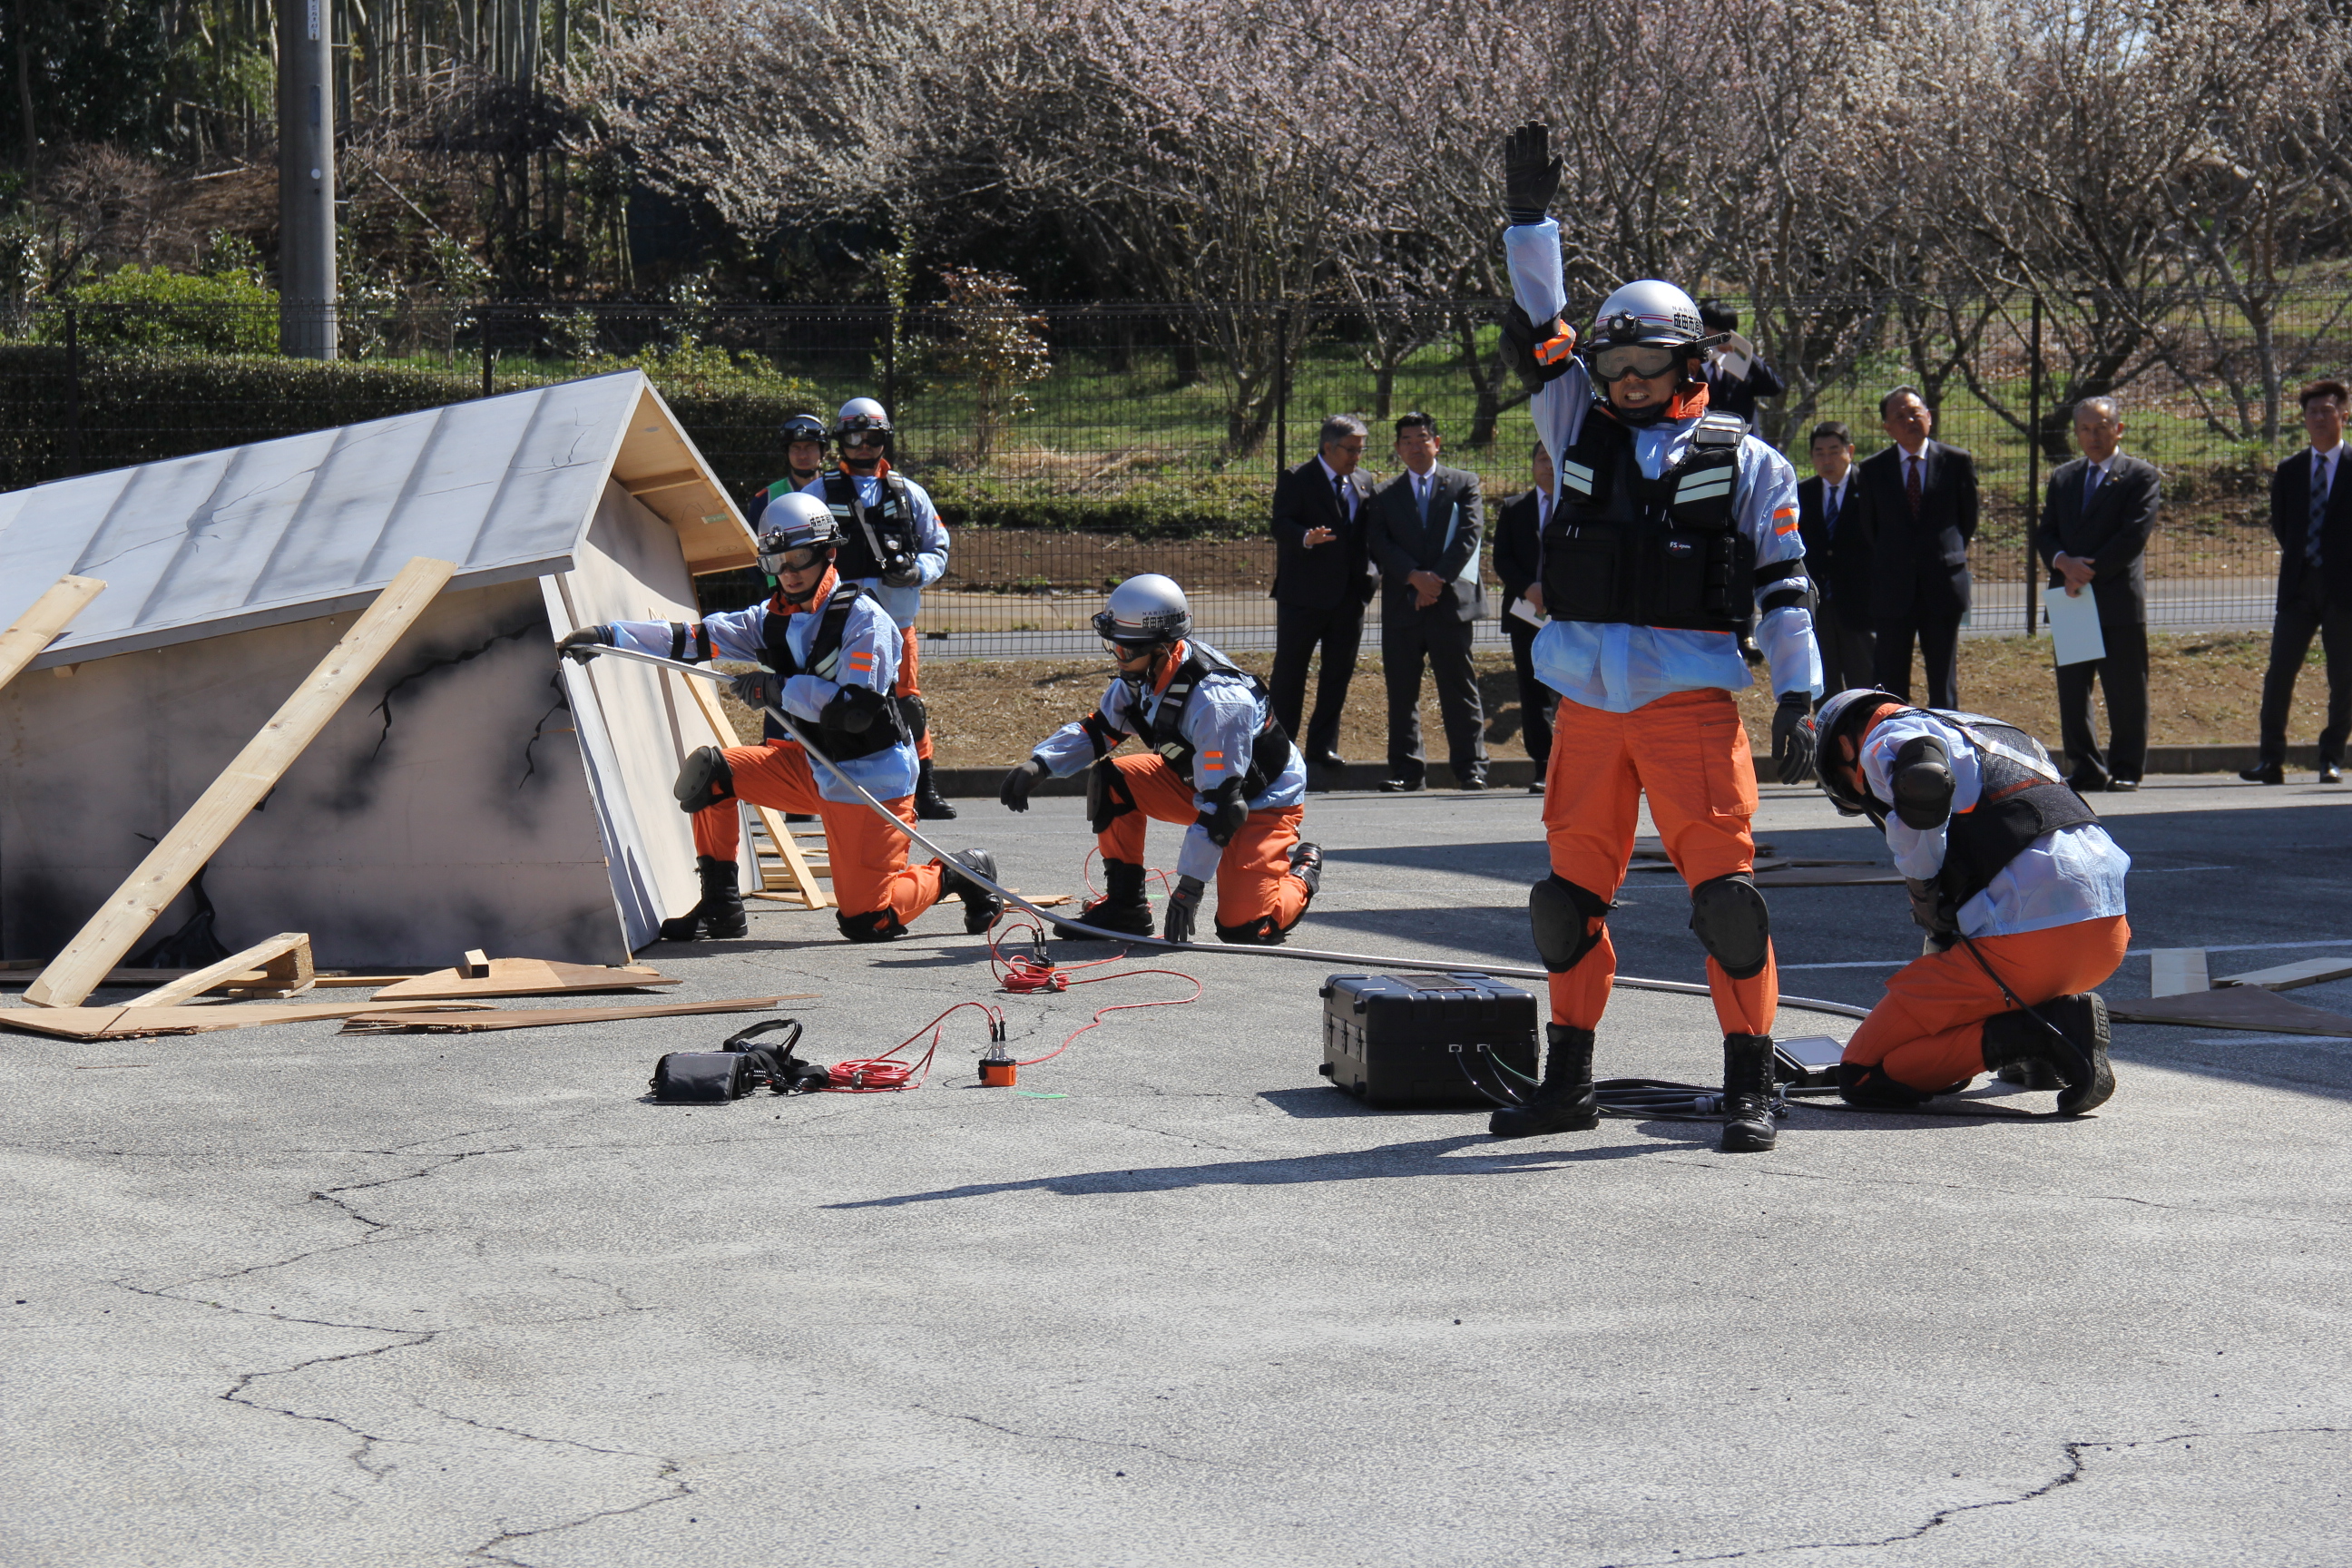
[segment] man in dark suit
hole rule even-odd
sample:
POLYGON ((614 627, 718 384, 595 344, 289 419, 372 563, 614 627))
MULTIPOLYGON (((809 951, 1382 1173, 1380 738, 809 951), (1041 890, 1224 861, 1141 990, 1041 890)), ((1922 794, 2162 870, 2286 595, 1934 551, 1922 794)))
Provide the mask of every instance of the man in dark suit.
POLYGON ((1276 543, 1276 570, 1271 595, 1276 602, 1276 647, 1269 685, 1272 712, 1297 741, 1310 768, 1332 769, 1345 765, 1336 744, 1345 700, 1359 655, 1364 612, 1377 584, 1365 545, 1364 520, 1370 488, 1357 470, 1365 447, 1366 426, 1353 416, 1334 415, 1323 421, 1317 457, 1278 476, 1273 500, 1271 530, 1276 543), (1309 662, 1319 647, 1321 665, 1312 721, 1302 734, 1300 725, 1309 662))
POLYGON ((2123 428, 2118 400, 2110 395, 2084 398, 2074 410, 2074 434, 2084 457, 2060 465, 2051 477, 2034 548, 2051 568, 2050 584, 2075 597, 2087 589, 2095 596, 2105 657, 2056 668, 2063 751, 2068 755, 2072 786, 2079 792, 2137 790, 2146 759, 2148 698, 2145 552, 2161 507, 2161 476, 2153 465, 2118 450, 2123 428), (2095 673, 2104 692, 2112 748, 2102 755, 2089 715, 2090 690, 2095 673))
POLYGON ((1438 464, 1440 437, 1432 416, 1415 411, 1397 420, 1396 453, 1405 471, 1375 491, 1367 521, 1367 542, 1383 580, 1381 647, 1389 704, 1389 777, 1381 788, 1391 792, 1419 790, 1426 780, 1418 706, 1424 659, 1434 676, 1451 763, 1459 788, 1485 789, 1484 720, 1471 658, 1473 623, 1485 607, 1478 557, 1485 521, 1477 475, 1438 464))
POLYGON ((1754 344, 1738 333, 1739 315, 1717 298, 1699 301, 1700 322, 1711 333, 1728 334, 1728 341, 1709 353, 1704 371, 1709 389, 1709 411, 1735 413, 1747 421, 1751 431, 1757 428, 1758 399, 1777 397, 1786 392, 1785 380, 1756 352, 1754 344))
POLYGON ((1495 570, 1502 584, 1502 620, 1512 647, 1524 745, 1536 765, 1536 777, 1528 793, 1540 795, 1551 745, 1550 714, 1558 696, 1534 677, 1531 645, 1541 625, 1515 612, 1522 599, 1539 614, 1543 606, 1540 581, 1540 538, 1555 492, 1554 473, 1548 448, 1538 441, 1531 456, 1533 488, 1498 510, 1493 556, 1495 570))
POLYGON ((2259 761, 2240 775, 2251 783, 2284 784, 2287 724, 2295 682, 2315 630, 2323 640, 2328 686, 2327 717, 2318 742, 2319 782, 2339 783, 2348 731, 2352 732, 2352 482, 2347 482, 2343 434, 2352 392, 2342 381, 2324 380, 2306 385, 2299 395, 2310 447, 2283 461, 2274 473, 2271 489, 2271 522, 2283 552, 2273 636, 2261 709, 2259 761))
POLYGON ((1930 439, 1934 417, 1916 389, 1904 385, 1881 399, 1882 424, 1894 445, 1859 465, 1858 475, 1874 526, 1871 606, 1874 626, 1875 684, 1910 702, 1912 650, 1916 640, 1925 664, 1928 707, 1956 708, 1958 628, 1971 602, 1968 549, 1979 521, 1979 489, 1971 454, 1930 439))
POLYGON ((1812 623, 1823 673, 1823 700, 1840 691, 1873 684, 1874 670, 1871 605, 1872 531, 1867 505, 1854 476, 1854 447, 1848 426, 1839 420, 1818 424, 1811 433, 1810 456, 1815 476, 1798 486, 1801 535, 1808 571, 1819 598, 1812 623))

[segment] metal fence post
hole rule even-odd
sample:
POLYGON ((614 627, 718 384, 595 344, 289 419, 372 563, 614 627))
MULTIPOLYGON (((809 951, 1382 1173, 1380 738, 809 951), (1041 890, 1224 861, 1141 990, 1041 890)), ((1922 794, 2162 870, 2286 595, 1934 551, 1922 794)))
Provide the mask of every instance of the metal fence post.
POLYGON ((2036 635, 2038 623, 2036 584, 2040 574, 2033 539, 2037 515, 2040 462, 2040 419, 2042 369, 2042 300, 2037 292, 2032 300, 2032 329, 2029 375, 2029 427, 2028 479, 2025 500, 2023 603, 2026 635, 2036 635))
POLYGON ((82 445, 81 440, 82 385, 78 335, 78 310, 69 303, 65 311, 67 363, 66 477, 77 475, 81 471, 82 445))
POLYGON ((486 398, 493 395, 494 353, 491 339, 491 311, 486 304, 480 310, 478 315, 481 341, 481 395, 486 398))
POLYGON ((1286 426, 1287 410, 1290 391, 1291 342, 1293 312, 1298 307, 1286 304, 1281 312, 1278 326, 1276 406, 1276 473, 1277 478, 1287 466, 1286 426))
POLYGON ((896 349, 900 320, 898 313, 894 309, 886 313, 883 340, 881 401, 887 417, 895 425, 898 419, 898 403, 896 384, 896 349))

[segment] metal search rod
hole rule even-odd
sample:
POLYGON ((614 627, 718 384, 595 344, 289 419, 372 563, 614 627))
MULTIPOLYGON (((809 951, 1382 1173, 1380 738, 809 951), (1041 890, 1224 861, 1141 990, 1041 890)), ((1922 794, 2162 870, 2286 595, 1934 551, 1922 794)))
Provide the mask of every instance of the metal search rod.
MULTIPOLYGON (((1068 918, 1053 915, 971 868, 901 818, 815 747, 792 717, 772 703, 764 710, 812 758, 896 829, 970 879, 1040 921, 1049 931, 1078 932, 1098 940, 1179 952, 1207 952, 1382 969, 1443 973, 1475 973, 1493 976, 1548 980, 1549 973, 1538 967, 1460 961, 1442 962, 1343 952, 1282 945, 1182 943, 1097 928, 1068 918)), ((580 651, 663 668, 724 685, 733 679, 715 669, 617 647, 604 646, 580 651)), ((1613 986, 1701 996, 1711 994, 1706 984, 1654 980, 1620 974, 1613 978, 1613 986)), ((1840 1003, 1782 995, 1780 1004, 1798 1009, 1852 1018, 1867 1017, 1867 1011, 1840 1003)))

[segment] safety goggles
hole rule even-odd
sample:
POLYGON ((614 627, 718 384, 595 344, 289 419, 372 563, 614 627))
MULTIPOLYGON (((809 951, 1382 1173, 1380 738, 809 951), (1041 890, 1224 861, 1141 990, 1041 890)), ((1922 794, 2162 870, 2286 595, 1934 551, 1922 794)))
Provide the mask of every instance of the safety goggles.
POLYGON ((1651 344, 1610 345, 1592 353, 1587 363, 1593 380, 1607 385, 1630 375, 1646 379, 1663 376, 1675 369, 1682 361, 1685 352, 1674 347, 1651 344))
POLYGON ((804 547, 776 553, 761 553, 759 562, 763 572, 772 576, 779 576, 787 573, 801 574, 818 568, 824 563, 824 552, 813 547, 804 547))
POLYGON ((881 448, 887 445, 887 434, 878 432, 847 432, 840 436, 839 440, 844 450, 867 447, 881 448))
POLYGON ((1157 645, 1148 644, 1130 646, 1105 639, 1102 645, 1105 651, 1118 663, 1124 667, 1131 663, 1148 662, 1157 645))

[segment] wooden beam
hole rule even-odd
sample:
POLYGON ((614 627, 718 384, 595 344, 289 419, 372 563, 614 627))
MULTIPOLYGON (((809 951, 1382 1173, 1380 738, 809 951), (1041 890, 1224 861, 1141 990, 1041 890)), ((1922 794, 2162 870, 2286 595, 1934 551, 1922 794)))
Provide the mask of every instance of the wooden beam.
POLYGON ((252 811, 437 595, 457 570, 454 563, 419 556, 409 561, 340 641, 27 990, 25 1000, 37 1006, 70 1006, 82 1002, 252 811))
POLYGON ((76 616, 107 585, 102 580, 67 574, 44 593, 16 622, 0 634, 0 687, 5 687, 27 663, 48 647, 76 616))
POLYGON ((174 1005, 236 978, 240 990, 262 989, 273 979, 288 995, 310 988, 315 980, 310 939, 306 933, 280 933, 216 963, 168 983, 135 999, 127 1005, 144 1008, 174 1005), (261 978, 247 979, 242 972, 258 968, 264 972, 261 978))
POLYGON ((643 479, 624 481, 625 488, 631 496, 640 498, 654 492, 681 488, 690 485, 710 485, 708 478, 698 470, 688 469, 652 476, 643 479))
POLYGON ((469 1033, 705 1014, 766 1011, 788 1001, 820 999, 816 994, 792 994, 780 995, 636 1006, 401 1013, 374 1010, 352 1015, 341 1033, 469 1033))
POLYGON ((478 974, 468 965, 392 982, 374 994, 375 1001, 462 999, 634 990, 682 984, 681 980, 643 966, 604 967, 531 959, 502 958, 485 961, 478 974))

